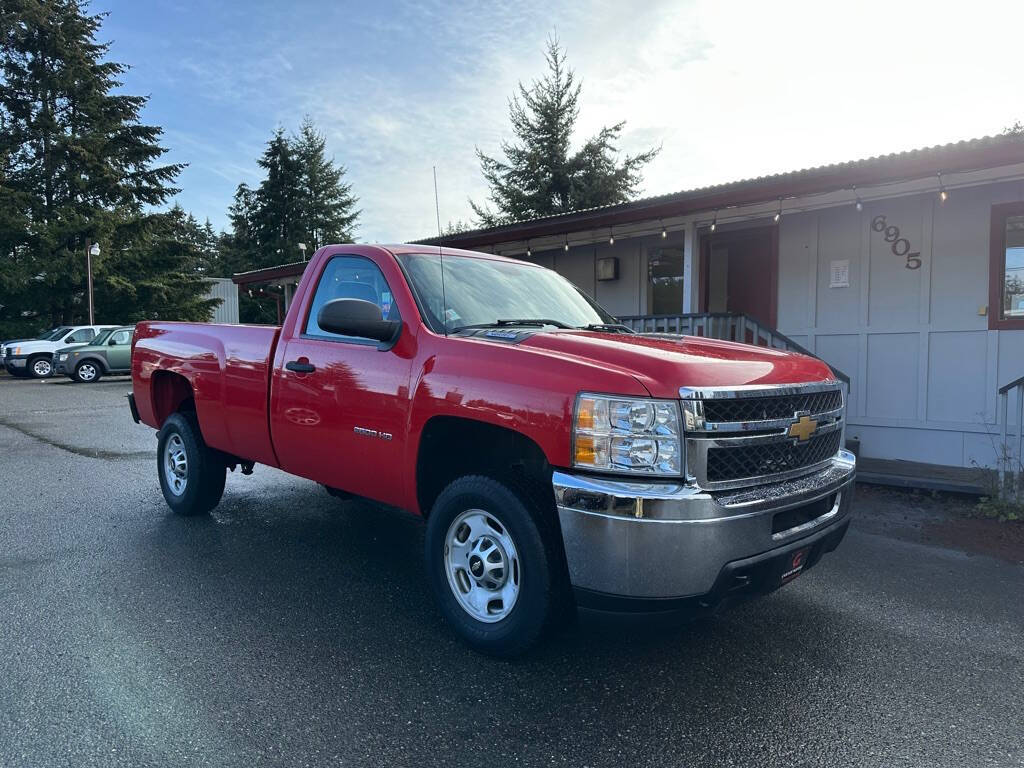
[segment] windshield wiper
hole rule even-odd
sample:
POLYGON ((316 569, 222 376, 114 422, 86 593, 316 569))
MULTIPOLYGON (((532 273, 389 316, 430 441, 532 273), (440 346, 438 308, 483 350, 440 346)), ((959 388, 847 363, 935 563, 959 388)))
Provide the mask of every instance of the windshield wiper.
POLYGON ((580 330, 599 331, 614 333, 636 333, 632 329, 625 325, 617 323, 594 323, 579 327, 580 330))
POLYGON ((525 326, 536 327, 551 326, 562 329, 571 329, 575 327, 557 320, 541 318, 527 318, 525 319, 498 319, 491 323, 482 323, 459 326, 450 330, 450 332, 488 328, 495 328, 513 326, 525 326))

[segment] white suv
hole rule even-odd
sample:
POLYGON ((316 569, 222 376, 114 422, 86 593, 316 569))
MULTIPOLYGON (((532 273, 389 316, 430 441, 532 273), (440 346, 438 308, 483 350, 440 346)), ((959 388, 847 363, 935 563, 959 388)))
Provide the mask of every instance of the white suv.
POLYGON ((3 357, 2 364, 11 375, 20 377, 47 378, 53 374, 53 354, 58 348, 71 346, 88 344, 100 331, 118 326, 106 325, 89 325, 87 326, 62 326, 54 329, 33 340, 6 343, 3 348, 3 357))

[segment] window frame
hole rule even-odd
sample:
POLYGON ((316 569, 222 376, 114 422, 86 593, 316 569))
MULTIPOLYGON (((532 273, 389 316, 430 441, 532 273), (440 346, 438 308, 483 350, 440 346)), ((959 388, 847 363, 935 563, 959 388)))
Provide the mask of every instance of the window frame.
POLYGON ((1024 330, 1024 317, 1003 317, 1003 300, 1006 265, 1006 220, 1012 216, 1024 216, 1024 201, 992 205, 991 211, 989 293, 988 322, 988 330, 1024 330))
POLYGON ((395 294, 381 266, 373 259, 363 255, 344 252, 333 254, 325 261, 309 299, 302 321, 298 338, 306 340, 353 344, 376 347, 381 350, 390 348, 394 344, 365 337, 347 336, 338 334, 320 333, 308 333, 307 330, 312 311, 315 305, 318 291, 333 261, 342 258, 357 259, 365 261, 377 270, 392 296, 392 305, 397 315, 398 322, 403 323, 400 309, 395 301, 395 294))

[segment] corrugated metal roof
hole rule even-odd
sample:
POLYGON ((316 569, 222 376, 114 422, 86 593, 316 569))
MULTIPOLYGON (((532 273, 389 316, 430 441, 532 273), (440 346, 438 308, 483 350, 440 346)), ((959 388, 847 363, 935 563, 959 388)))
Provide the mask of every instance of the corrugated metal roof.
POLYGON ((478 245, 512 239, 565 232, 576 222, 578 229, 614 224, 616 219, 624 221, 723 208, 848 188, 922 178, 939 173, 962 172, 1024 162, 1024 135, 1002 135, 985 137, 733 181, 554 215, 523 220, 495 227, 471 230, 448 236, 427 238, 415 242, 478 245))

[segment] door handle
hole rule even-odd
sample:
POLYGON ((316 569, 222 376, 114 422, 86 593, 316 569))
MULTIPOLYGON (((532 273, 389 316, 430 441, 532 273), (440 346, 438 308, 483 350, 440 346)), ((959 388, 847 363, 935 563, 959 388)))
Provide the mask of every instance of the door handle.
POLYGON ((307 362, 293 361, 288 361, 285 366, 287 370, 298 373, 311 373, 316 370, 315 366, 307 362))

